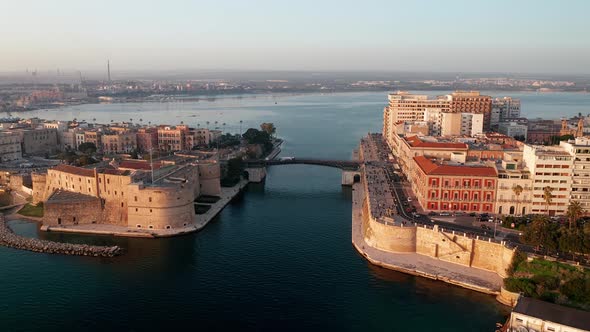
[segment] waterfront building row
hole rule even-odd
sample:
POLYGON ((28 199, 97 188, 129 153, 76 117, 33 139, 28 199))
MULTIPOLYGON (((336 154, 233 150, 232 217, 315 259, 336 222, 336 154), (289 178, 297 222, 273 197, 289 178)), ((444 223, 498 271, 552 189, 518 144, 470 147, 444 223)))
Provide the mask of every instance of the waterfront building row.
POLYGON ((129 153, 133 151, 146 152, 151 150, 172 151, 190 150, 198 146, 206 146, 215 141, 223 134, 220 130, 212 130, 205 128, 192 128, 186 125, 170 126, 165 125, 155 126, 135 126, 131 124, 91 125, 84 122, 65 122, 61 121, 43 122, 39 119, 30 119, 18 122, 8 122, 0 124, 0 160, 7 161, 22 159, 22 155, 45 155, 69 149, 77 149, 82 143, 93 143, 99 151, 108 154, 129 153))
POLYGON ((536 214, 565 215, 571 201, 579 201, 586 212, 590 212, 590 138, 582 138, 561 142, 560 146, 542 146, 518 143, 514 145, 505 144, 501 145, 489 142, 484 144, 471 142, 445 141, 430 137, 406 136, 394 135, 392 153, 396 157, 402 172, 406 176, 419 203, 425 210, 442 211, 486 212, 507 215, 536 214))

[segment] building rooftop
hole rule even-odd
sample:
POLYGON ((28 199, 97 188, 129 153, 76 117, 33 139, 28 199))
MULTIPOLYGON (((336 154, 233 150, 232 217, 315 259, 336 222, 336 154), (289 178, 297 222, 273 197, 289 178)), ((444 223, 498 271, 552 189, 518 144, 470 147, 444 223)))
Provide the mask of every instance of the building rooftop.
POLYGON ((431 175, 442 175, 461 176, 459 175, 470 176, 497 177, 497 172, 495 168, 491 167, 482 166, 454 165, 439 165, 433 162, 429 159, 423 156, 414 157, 414 159, 418 165, 426 174, 431 175))
MULTIPOLYGON (((124 160, 119 163, 118 168, 123 169, 144 170, 148 170, 148 171, 152 169, 152 165, 148 162, 147 161, 133 160, 124 160)), ((158 162, 154 162, 153 165, 153 169, 156 170, 162 167, 162 163, 158 162)))
POLYGON ((450 149, 462 149, 467 150, 468 148, 467 144, 463 143, 441 142, 426 142, 422 140, 417 136, 413 136, 405 138, 409 145, 413 147, 431 148, 450 149))
POLYGON ((48 198, 47 202, 75 202, 90 201, 98 199, 97 197, 69 191, 58 189, 48 198))
POLYGON ((590 330, 590 312, 588 312, 559 305, 531 298, 521 296, 513 310, 514 312, 556 323, 583 330, 590 330))
POLYGON ((89 177, 94 177, 95 171, 92 169, 83 168, 79 167, 62 164, 60 164, 51 169, 53 169, 53 170, 71 174, 89 177))

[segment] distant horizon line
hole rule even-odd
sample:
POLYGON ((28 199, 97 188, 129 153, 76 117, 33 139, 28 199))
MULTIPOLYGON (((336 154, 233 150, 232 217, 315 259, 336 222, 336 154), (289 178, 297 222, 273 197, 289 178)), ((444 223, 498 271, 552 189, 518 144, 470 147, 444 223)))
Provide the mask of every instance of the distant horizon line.
MULTIPOLYGON (((410 74, 465 75, 492 75, 515 76, 561 76, 575 78, 590 78, 590 73, 547 72, 525 72, 503 71, 463 71, 457 70, 441 71, 419 70, 381 70, 373 69, 369 70, 357 69, 323 69, 319 70, 277 69, 243 69, 221 68, 188 68, 166 69, 119 69, 111 67, 111 72, 112 76, 119 76, 127 74, 155 74, 172 73, 176 74, 219 73, 254 73, 263 74, 267 73, 312 74, 378 74, 382 75, 389 74, 410 74)), ((77 69, 56 67, 52 69, 26 68, 19 70, 0 70, 0 76, 25 76, 30 75, 34 72, 41 74, 51 74, 51 76, 57 76, 58 69, 61 75, 75 75, 89 73, 95 75, 107 75, 106 64, 104 69, 77 69)))

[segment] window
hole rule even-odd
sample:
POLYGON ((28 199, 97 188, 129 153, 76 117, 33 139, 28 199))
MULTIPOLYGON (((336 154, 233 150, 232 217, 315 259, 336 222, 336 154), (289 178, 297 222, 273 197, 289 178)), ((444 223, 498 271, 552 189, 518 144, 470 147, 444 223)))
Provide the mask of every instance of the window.
POLYGON ((172 226, 168 225, 167 224, 166 229, 171 229, 171 227, 172 226))
POLYGON ((137 202, 137 196, 134 196, 134 201, 137 202))
POLYGON ((122 207, 124 207, 124 203, 122 201, 121 206, 122 207))
POLYGON ((152 202, 152 197, 149 197, 149 202, 152 202))

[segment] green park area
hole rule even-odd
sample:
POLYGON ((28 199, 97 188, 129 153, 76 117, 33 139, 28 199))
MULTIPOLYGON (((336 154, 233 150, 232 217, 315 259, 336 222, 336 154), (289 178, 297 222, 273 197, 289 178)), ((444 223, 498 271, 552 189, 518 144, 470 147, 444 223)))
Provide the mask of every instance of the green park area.
POLYGON ((563 263, 541 259, 527 259, 527 255, 521 252, 517 252, 509 269, 509 277, 504 280, 504 286, 507 290, 524 294, 526 296, 586 310, 590 310, 590 270, 581 266, 575 266, 563 263))
POLYGON ((38 205, 34 205, 29 203, 27 203, 23 208, 18 211, 18 214, 25 216, 32 217, 43 217, 44 211, 43 207, 43 203, 38 203, 38 205))

